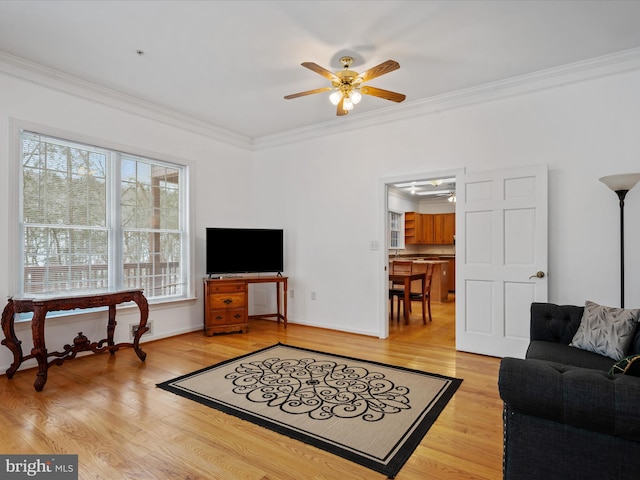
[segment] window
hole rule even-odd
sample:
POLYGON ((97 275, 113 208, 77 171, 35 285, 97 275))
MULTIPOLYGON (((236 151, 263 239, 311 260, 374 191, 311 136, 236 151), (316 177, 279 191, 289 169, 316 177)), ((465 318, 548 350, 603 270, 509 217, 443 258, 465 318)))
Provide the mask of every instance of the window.
POLYGON ((188 263, 186 259, 186 167, 33 133, 21 131, 21 207, 19 211, 21 256, 21 294, 28 294, 100 289, 143 288, 147 298, 160 299, 187 296, 188 263))
POLYGON ((390 234, 389 243, 389 248, 394 249, 399 249, 404 248, 404 240, 403 229, 404 231, 403 213, 389 211, 389 230, 390 234))

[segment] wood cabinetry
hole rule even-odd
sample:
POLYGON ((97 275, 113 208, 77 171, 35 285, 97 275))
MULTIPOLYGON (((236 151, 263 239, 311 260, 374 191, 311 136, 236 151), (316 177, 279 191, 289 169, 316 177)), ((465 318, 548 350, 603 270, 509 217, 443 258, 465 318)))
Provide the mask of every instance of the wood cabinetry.
POLYGON ((455 213, 439 214, 423 214, 415 212, 405 212, 405 244, 411 245, 420 244, 441 244, 450 245, 454 243, 455 227, 455 213))
POLYGON ((420 216, 414 212, 405 212, 404 224, 405 232, 405 244, 416 244, 415 232, 416 216, 420 216))
POLYGON ((425 214, 420 214, 421 222, 420 241, 416 243, 426 244, 430 244, 434 242, 434 222, 433 215, 425 214))
POLYGON ((246 276, 244 277, 230 278, 204 279, 204 332, 208 337, 217 333, 248 332, 249 326, 249 319, 256 319, 275 318, 279 324, 281 319, 287 329, 287 293, 288 277, 280 276, 246 276), (276 299, 277 311, 273 313, 267 313, 248 315, 248 296, 249 284, 263 284, 266 283, 276 283, 276 299))
POLYGON ((455 227, 455 213, 449 213, 447 214, 433 214, 434 231, 433 242, 435 244, 444 244, 449 245, 454 243, 455 227))
POLYGON ((433 243, 433 237, 434 233, 433 226, 433 216, 431 215, 414 212, 405 212, 405 244, 429 244, 433 243))
POLYGON ((448 261, 448 292, 455 292, 455 257, 440 257, 448 261))
POLYGON ((204 329, 205 335, 210 336, 216 333, 231 332, 247 332, 249 327, 248 318, 248 282, 243 279, 204 279, 205 296, 204 329))
POLYGON ((426 215, 415 212, 405 212, 405 244, 421 244, 428 243, 428 240, 432 240, 433 236, 433 226, 432 219, 428 218, 426 215))
POLYGON ((445 244, 455 244, 455 230, 456 224, 455 217, 455 213, 444 214, 444 220, 443 233, 444 238, 443 240, 445 244))

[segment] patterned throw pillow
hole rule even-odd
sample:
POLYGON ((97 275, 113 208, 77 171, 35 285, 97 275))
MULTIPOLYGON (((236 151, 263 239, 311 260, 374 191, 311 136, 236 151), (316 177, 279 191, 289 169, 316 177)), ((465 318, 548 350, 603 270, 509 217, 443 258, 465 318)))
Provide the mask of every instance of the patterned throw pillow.
POLYGON ((633 376, 640 377, 640 354, 636 354, 624 358, 617 362, 612 367, 609 372, 610 375, 619 374, 624 374, 633 376))
POLYGON ((640 315, 640 309, 625 309, 602 306, 587 300, 581 323, 570 345, 609 357, 617 361, 626 356, 638 323, 640 315))

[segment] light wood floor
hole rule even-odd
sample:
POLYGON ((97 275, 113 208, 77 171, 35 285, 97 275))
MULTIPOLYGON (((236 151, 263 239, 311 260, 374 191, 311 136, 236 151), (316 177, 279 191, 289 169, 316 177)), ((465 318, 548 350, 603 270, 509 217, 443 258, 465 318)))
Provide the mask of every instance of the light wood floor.
POLYGON ((287 330, 269 321, 253 321, 249 333, 206 337, 199 332, 143 344, 148 355, 146 363, 140 362, 131 349, 123 349, 113 356, 106 354, 83 357, 51 368, 44 392, 36 393, 33 388, 35 369, 20 371, 10 380, 0 375, 0 453, 66 453, 79 454, 79 479, 147 479, 296 480, 317 479, 358 480, 385 479, 382 475, 328 453, 157 388, 155 383, 279 342, 462 378, 463 384, 398 475, 396 480, 455 479, 501 479, 502 435, 502 406, 497 389, 499 359, 458 352, 454 348, 453 304, 433 304, 433 324, 423 326, 416 306, 409 326, 392 322, 390 338, 386 340, 290 324, 287 330))

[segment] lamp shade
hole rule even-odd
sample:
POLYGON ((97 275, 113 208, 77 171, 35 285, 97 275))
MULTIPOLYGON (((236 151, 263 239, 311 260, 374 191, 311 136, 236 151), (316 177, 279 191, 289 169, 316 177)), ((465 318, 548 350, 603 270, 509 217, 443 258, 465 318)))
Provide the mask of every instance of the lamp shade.
POLYGON ((640 173, 629 173, 625 174, 621 174, 606 176, 599 179, 602 182, 615 192, 622 190, 631 190, 640 180, 640 173))

